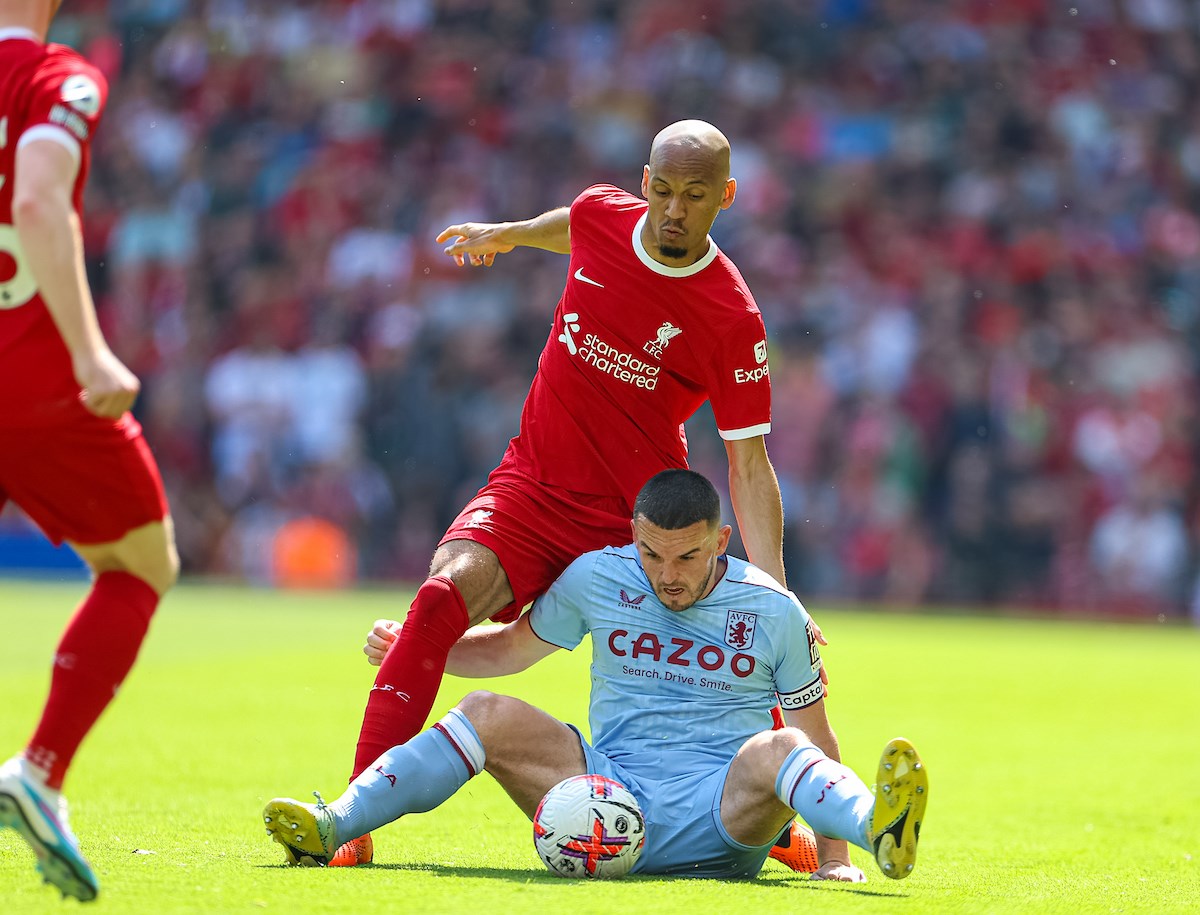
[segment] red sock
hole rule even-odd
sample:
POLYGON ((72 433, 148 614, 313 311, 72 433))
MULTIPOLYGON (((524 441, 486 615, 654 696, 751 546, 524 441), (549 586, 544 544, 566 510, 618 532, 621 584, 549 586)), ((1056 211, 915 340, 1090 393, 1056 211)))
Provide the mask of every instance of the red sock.
POLYGON ((452 580, 443 576, 435 576, 426 580, 417 593, 400 633, 384 657, 366 706, 356 752, 352 780, 388 749, 411 739, 422 729, 431 710, 444 672, 449 650, 470 625, 468 611, 461 595, 452 580))
POLYGON ((65 774, 79 745, 114 696, 132 666, 159 601, 159 594, 140 578, 122 571, 110 571, 99 574, 64 632, 55 655, 49 694, 39 723, 24 753, 29 762, 48 771, 47 785, 60 790, 65 774))

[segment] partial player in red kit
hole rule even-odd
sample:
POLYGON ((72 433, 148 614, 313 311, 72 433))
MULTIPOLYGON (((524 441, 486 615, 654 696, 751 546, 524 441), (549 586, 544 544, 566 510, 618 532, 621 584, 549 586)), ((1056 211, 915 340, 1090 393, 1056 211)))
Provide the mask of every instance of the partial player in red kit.
POLYGON ((100 331, 85 274, 80 219, 82 193, 89 167, 91 139, 106 103, 107 87, 102 74, 69 48, 44 42, 58 3, 53 0, 0 0, 0 505, 12 499, 57 543, 69 542, 93 570, 92 586, 61 638, 55 655, 49 697, 26 749, 0 766, 0 825, 16 829, 35 851, 43 877, 63 892, 86 902, 97 897, 98 883, 70 829, 60 788, 75 752, 130 670, 160 599, 176 580, 178 567, 171 522, 158 470, 135 419, 128 412, 139 391, 139 381, 111 352, 100 331))
MULTIPOLYGON (((766 333, 757 305, 738 270, 707 235, 718 213, 735 202, 728 141, 714 126, 700 121, 683 121, 666 128, 654 139, 638 198, 613 186, 591 187, 570 205, 523 222, 450 225, 438 238, 459 264, 491 265, 496 255, 524 245, 570 255, 569 274, 515 437, 485 487, 469 502, 442 539, 404 624, 379 620, 371 637, 377 648, 390 643, 366 707, 352 776, 356 776, 388 748, 411 739, 422 727, 434 701, 450 648, 469 626, 487 619, 511 621, 581 553, 629 540, 628 519, 639 487, 661 470, 688 466, 683 423, 708 399, 729 458, 729 493, 749 559, 783 583, 781 498, 763 439, 772 421, 766 333)), ((370 836, 346 843, 331 864, 350 865, 371 860, 370 836)))

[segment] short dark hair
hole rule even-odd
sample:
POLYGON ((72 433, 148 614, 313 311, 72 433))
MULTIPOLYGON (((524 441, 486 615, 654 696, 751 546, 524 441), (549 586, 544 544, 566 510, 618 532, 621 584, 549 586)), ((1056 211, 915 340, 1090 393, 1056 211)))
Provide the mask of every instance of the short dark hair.
POLYGON ((642 488, 636 498, 633 511, 634 520, 640 516, 656 526, 668 530, 678 530, 705 521, 712 528, 720 523, 721 515, 720 497, 712 483, 702 474, 686 469, 669 469, 656 474, 642 488))

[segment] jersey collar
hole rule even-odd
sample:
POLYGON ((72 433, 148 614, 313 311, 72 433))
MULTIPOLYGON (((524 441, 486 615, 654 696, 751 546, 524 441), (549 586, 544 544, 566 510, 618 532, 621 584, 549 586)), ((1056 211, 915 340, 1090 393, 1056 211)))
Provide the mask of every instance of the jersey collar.
POLYGON ((33 41, 40 44, 41 41, 35 32, 29 29, 21 27, 7 27, 5 28, 0 28, 0 41, 15 39, 23 39, 33 41))
POLYGON ((699 260, 692 264, 684 267, 673 267, 662 264, 653 258, 646 250, 641 239, 641 233, 647 219, 648 213, 644 213, 633 228, 632 241, 632 246, 635 253, 643 264, 655 272, 663 276, 679 278, 691 276, 703 270, 716 258, 720 251, 715 242, 708 236, 709 246, 707 251, 699 260))

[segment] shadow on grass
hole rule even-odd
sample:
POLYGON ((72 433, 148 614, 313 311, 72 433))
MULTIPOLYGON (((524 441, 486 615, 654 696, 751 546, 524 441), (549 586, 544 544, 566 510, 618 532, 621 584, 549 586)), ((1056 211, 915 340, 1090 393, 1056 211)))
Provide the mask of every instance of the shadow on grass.
MULTIPOLYGON (((433 863, 376 863, 353 867, 355 873, 376 872, 407 872, 442 877, 496 879, 522 883, 544 883, 551 884, 564 883, 562 879, 546 871, 523 867, 503 868, 499 867, 446 865, 433 863)), ((277 864, 260 864, 257 868, 267 870, 293 870, 293 866, 281 862, 277 864)), ((626 877, 622 882, 648 878, 626 877)), ((300 868, 311 872, 316 868, 300 868)))
MULTIPOLYGON (((506 880, 510 882, 558 882, 562 880, 547 872, 541 873, 532 869, 520 868, 477 867, 430 864, 372 863, 358 866, 351 869, 356 873, 382 872, 409 872, 444 877, 470 877, 506 880)), ((262 864, 255 867, 265 870, 291 870, 295 867, 282 862, 275 864, 262 864)), ((299 870, 311 872, 317 868, 298 868, 299 870)))
MULTIPOLYGON (((357 872, 381 871, 394 872, 408 872, 441 877, 495 879, 512 883, 562 885, 565 880, 548 872, 522 867, 509 868, 449 865, 430 863, 373 863, 353 868, 357 872)), ((895 898, 908 895, 893 890, 885 884, 872 883, 864 884, 837 883, 829 881, 813 881, 806 876, 797 874, 793 876, 783 875, 765 879, 750 878, 718 881, 722 883, 734 883, 759 886, 766 888, 786 888, 788 892, 795 892, 797 887, 811 891, 849 893, 865 896, 895 898)), ((655 875, 639 874, 621 878, 621 883, 691 884, 700 879, 718 879, 689 877, 680 875, 655 875)), ((261 869, 289 869, 290 865, 280 864, 258 865, 261 869)))
POLYGON ((766 887, 777 888, 786 888, 788 892, 796 892, 798 887, 806 891, 848 893, 877 898, 903 898, 909 895, 905 892, 898 892, 894 882, 885 878, 874 878, 868 875, 868 883, 849 883, 820 880, 812 880, 808 877, 798 874, 794 876, 785 876, 767 880, 754 879, 747 882, 766 887))

